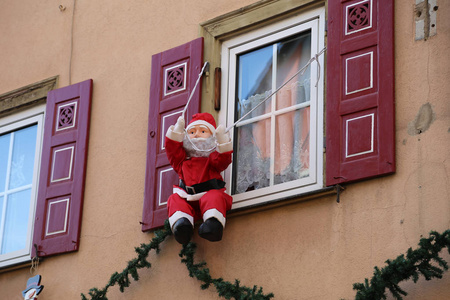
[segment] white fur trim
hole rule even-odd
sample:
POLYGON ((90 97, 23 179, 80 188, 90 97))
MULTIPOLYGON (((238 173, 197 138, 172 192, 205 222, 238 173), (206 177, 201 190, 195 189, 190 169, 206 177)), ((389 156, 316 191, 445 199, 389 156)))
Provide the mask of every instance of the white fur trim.
POLYGON ((208 209, 203 215, 203 221, 205 221, 210 218, 213 217, 220 221, 225 229, 226 219, 221 212, 216 209, 208 209))
POLYGON ((180 133, 173 131, 174 129, 174 125, 171 125, 167 131, 166 136, 168 138, 174 141, 181 142, 183 142, 183 139, 185 135, 185 133, 180 133))
POLYGON ((216 150, 217 148, 217 152, 222 153, 228 152, 233 150, 233 144, 230 140, 230 142, 221 144, 218 144, 216 150))
POLYGON ((192 195, 187 193, 186 191, 181 188, 177 187, 174 187, 172 192, 177 194, 182 198, 186 199, 188 201, 195 201, 199 200, 202 196, 206 194, 206 192, 199 193, 195 194, 192 195))
POLYGON ((203 125, 210 129, 212 134, 214 135, 215 134, 215 130, 214 126, 207 122, 203 120, 198 120, 191 123, 187 126, 186 131, 190 130, 188 129, 196 125, 203 125))
POLYGON ((180 211, 176 211, 169 219, 170 227, 173 233, 173 225, 180 219, 184 217, 188 219, 193 227, 194 227, 194 218, 188 214, 180 211))

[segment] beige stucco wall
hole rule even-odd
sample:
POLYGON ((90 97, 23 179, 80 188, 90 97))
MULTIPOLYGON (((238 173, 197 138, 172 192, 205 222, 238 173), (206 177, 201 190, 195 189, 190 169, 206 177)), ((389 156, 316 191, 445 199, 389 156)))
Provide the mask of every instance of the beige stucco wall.
MULTIPOLYGON (((41 263, 38 270, 45 288, 39 299, 78 299, 92 287, 103 287, 113 272, 122 270, 129 259, 135 257, 134 247, 152 238, 152 233, 142 233, 140 229, 144 184, 149 89, 152 55, 198 37, 200 23, 250 4, 252 0, 126 1, 112 0, 104 1, 34 0, 12 1, 0 0, 0 94, 58 74, 60 88, 89 78, 94 80, 93 100, 87 176, 80 248, 78 252, 49 258, 41 263)), ((275 294, 275 299, 351 299, 354 295, 352 284, 372 275, 374 265, 383 266, 385 260, 396 257, 411 247, 415 248, 421 235, 427 236, 430 230, 444 231, 450 227, 450 104, 450 18, 450 1, 439 0, 437 35, 426 41, 414 41, 414 0, 397 0, 395 9, 396 129, 397 172, 393 175, 348 185, 338 205, 335 195, 229 218, 222 243, 208 243, 195 236, 194 241, 198 243, 197 259, 207 261, 213 276, 232 281, 238 277, 244 285, 258 285, 275 294), (429 102, 433 112, 433 121, 428 129, 419 135, 411 135, 413 123, 422 106, 429 102)), ((178 256, 180 246, 171 238, 163 246, 160 255, 151 254, 152 269, 140 271, 141 279, 121 294, 116 286, 110 289, 108 299, 219 299, 213 288, 202 292, 199 282, 191 278, 178 256)), ((447 299, 450 292, 450 273, 441 280, 402 283, 409 293, 408 299, 447 299)), ((18 300, 30 274, 27 268, 0 273, 0 299, 18 300)))

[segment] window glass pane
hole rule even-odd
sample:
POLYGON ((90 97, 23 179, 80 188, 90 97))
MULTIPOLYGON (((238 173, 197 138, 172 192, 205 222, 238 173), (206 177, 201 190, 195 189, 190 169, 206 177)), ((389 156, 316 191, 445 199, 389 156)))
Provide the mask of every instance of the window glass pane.
POLYGON ((11 134, 5 134, 0 136, 0 193, 5 191, 6 178, 8 162, 9 147, 10 143, 10 138, 11 134))
POLYGON ((19 250, 26 248, 26 243, 30 202, 31 194, 31 188, 23 191, 11 194, 7 197, 6 219, 3 236, 3 243, 1 251, 1 254, 3 254, 19 250))
MULTIPOLYGON (((272 77, 273 55, 273 46, 270 45, 263 48, 244 54, 237 56, 237 102, 237 116, 236 120, 243 116, 265 98, 266 92, 269 91, 268 96, 272 88, 272 77)), ((255 112, 251 114, 254 116, 262 112, 255 112)))
POLYGON ((37 125, 35 125, 17 131, 15 132, 13 150, 13 154, 12 159, 10 181, 9 188, 12 189, 26 185, 32 183, 36 143, 37 125))
MULTIPOLYGON (((311 57, 311 33, 308 31, 298 36, 281 42, 277 44, 277 80, 276 88, 281 86, 297 72, 306 65, 311 57)), ((301 73, 296 76, 290 81, 278 92, 278 96, 282 95, 284 90, 289 90, 289 99, 284 98, 277 101, 277 109, 281 109, 293 105, 305 102, 310 101, 310 67, 308 67, 303 74, 301 73)))
POLYGON ((309 161, 310 145, 309 141, 310 131, 310 108, 308 107, 294 111, 277 116, 276 121, 275 146, 275 164, 274 168, 275 176, 274 180, 275 184, 287 182, 305 177, 309 175, 309 161))
MULTIPOLYGON (((4 196, 0 196, 0 227, 1 229, 1 225, 4 223, 3 219, 3 215, 4 199, 5 197, 4 196)), ((0 233, 0 238, 2 235, 0 231, 0 233)), ((1 243, 1 239, 0 241, 1 243)))
POLYGON ((279 90, 274 98, 267 99, 270 94, 285 83, 308 63, 311 57, 311 31, 308 30, 297 35, 286 38, 264 47, 237 56, 236 106, 237 108, 235 120, 240 118, 266 99, 265 103, 259 106, 246 120, 252 123, 236 128, 237 144, 234 160, 233 195, 273 185, 300 179, 309 175, 309 157, 310 149, 309 141, 310 119, 310 68, 297 75, 279 90), (279 114, 272 110, 273 103, 276 110, 287 109, 291 112, 279 114), (274 60, 276 64, 276 72, 274 72, 274 60))
POLYGON ((270 184, 270 119, 266 119, 249 125, 242 126, 237 129, 237 143, 236 160, 234 160, 235 167, 234 170, 235 173, 233 186, 234 188, 233 194, 237 194, 269 186, 270 184))

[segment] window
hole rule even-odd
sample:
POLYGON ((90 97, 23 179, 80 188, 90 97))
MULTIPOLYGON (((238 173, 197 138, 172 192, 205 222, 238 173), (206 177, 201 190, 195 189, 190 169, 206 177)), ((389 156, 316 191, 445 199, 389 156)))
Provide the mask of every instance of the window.
POLYGON ((30 260, 31 246, 37 190, 41 146, 44 105, 42 105, 0 119, 0 267, 30 260))
POLYGON ((57 76, 0 95, 0 268, 30 261, 32 257, 44 257, 78 250, 80 231, 87 156, 92 88, 92 79, 57 89, 57 76))
POLYGON ((222 104, 226 103, 221 112, 220 122, 229 126, 246 115, 233 129, 234 149, 233 163, 226 175, 229 192, 233 195, 235 208, 291 196, 321 188, 323 184, 322 166, 323 146, 323 56, 319 58, 320 64, 314 63, 291 80, 286 81, 305 66, 310 59, 324 47, 324 8, 316 8, 274 24, 257 29, 234 37, 222 43, 222 104), (270 96, 274 91, 286 83, 276 94, 270 96))

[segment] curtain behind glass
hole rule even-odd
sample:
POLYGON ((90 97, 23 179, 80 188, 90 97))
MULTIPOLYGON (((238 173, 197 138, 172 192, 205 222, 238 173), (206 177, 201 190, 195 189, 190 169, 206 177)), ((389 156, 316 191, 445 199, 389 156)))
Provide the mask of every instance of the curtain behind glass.
MULTIPOLYGON (((298 179, 309 175, 309 135, 310 113, 309 103, 310 97, 310 73, 308 68, 303 76, 298 75, 277 93, 274 107, 276 111, 304 103, 303 107, 276 116, 273 120, 269 114, 266 118, 237 128, 237 149, 235 153, 234 186, 233 194, 240 193, 269 186, 272 175, 270 170, 271 158, 271 142, 275 142, 273 183, 278 184, 298 179), (275 122, 275 137, 271 137, 272 122, 275 122)), ((274 90, 281 85, 307 63, 311 55, 310 32, 242 55, 238 56, 237 113, 237 120, 272 93, 272 78, 276 75, 276 85, 274 90), (277 67, 274 75, 273 69, 274 53, 277 67)), ((273 113, 273 100, 269 99, 249 116, 246 120, 267 114, 273 113)))

